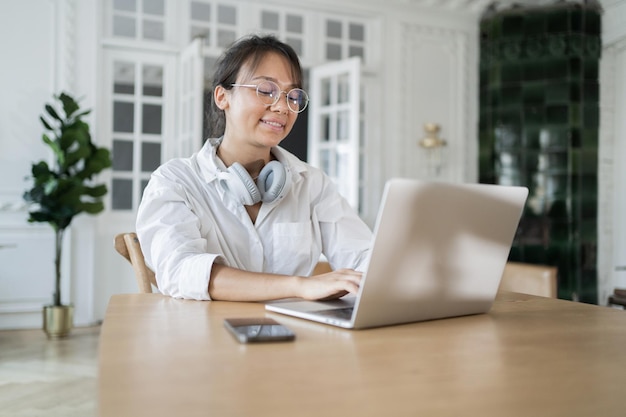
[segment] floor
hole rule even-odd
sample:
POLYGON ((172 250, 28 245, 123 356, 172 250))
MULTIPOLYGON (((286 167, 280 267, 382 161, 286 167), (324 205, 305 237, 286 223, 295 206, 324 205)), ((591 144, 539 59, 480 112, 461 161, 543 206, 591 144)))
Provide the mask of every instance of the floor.
POLYGON ((41 329, 0 331, 0 417, 92 417, 96 415, 97 356, 100 327, 75 328, 68 337, 57 340, 49 340, 41 329))

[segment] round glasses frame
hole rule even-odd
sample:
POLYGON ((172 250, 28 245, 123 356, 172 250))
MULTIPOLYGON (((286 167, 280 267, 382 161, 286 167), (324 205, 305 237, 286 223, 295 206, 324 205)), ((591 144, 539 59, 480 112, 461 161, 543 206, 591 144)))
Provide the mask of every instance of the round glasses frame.
POLYGON ((258 84, 231 84, 232 87, 254 88, 256 90, 256 94, 263 104, 270 106, 274 105, 279 101, 282 94, 285 94, 288 107, 291 112, 296 113, 300 113, 305 110, 308 104, 309 100, 308 94, 303 90, 299 88, 295 88, 288 91, 281 90, 277 83, 270 81, 264 81, 258 84))

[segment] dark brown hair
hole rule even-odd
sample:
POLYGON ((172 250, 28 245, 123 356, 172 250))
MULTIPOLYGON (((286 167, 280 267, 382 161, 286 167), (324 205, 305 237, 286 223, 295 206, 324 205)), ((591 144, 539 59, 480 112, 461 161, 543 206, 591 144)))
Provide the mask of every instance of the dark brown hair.
POLYGON ((291 67, 291 76, 296 88, 302 88, 303 82, 302 70, 298 56, 292 47, 280 41, 273 35, 260 36, 256 35, 249 35, 238 40, 231 47, 226 50, 217 62, 212 85, 211 98, 211 105, 207 116, 209 137, 218 137, 223 135, 225 128, 225 118, 224 111, 218 108, 214 101, 213 92, 218 85, 228 90, 232 89, 232 84, 237 82, 237 78, 241 69, 247 64, 249 72, 254 72, 263 58, 269 53, 276 53, 286 58, 291 67))

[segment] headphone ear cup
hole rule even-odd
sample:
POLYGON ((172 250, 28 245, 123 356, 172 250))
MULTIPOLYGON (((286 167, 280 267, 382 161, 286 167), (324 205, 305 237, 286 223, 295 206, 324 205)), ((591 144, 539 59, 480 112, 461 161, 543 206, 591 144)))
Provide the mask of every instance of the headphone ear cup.
POLYGON ((254 181, 242 165, 236 162, 227 169, 227 173, 220 179, 220 183, 224 189, 236 198, 240 202, 244 205, 253 205, 261 201, 261 195, 254 181))
POLYGON ((284 165, 278 161, 270 161, 261 171, 257 180, 257 185, 261 196, 261 200, 265 203, 272 203, 283 198, 290 186, 289 170, 284 165))

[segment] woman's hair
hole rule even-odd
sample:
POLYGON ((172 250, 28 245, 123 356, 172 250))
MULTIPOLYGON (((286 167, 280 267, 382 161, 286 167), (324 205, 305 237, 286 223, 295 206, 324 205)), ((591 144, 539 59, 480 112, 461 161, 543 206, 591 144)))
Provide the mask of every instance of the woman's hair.
POLYGON ((224 111, 218 108, 214 101, 213 92, 218 85, 228 90, 233 89, 231 84, 236 83, 241 69, 247 65, 246 70, 252 73, 256 70, 262 59, 269 53, 276 53, 284 57, 291 66, 291 76, 296 88, 302 88, 303 82, 302 71, 298 56, 292 47, 280 41, 273 35, 260 36, 256 35, 249 35, 238 40, 226 50, 217 62, 212 85, 210 110, 207 115, 208 123, 208 136, 215 138, 223 135, 225 128, 225 118, 224 111))

